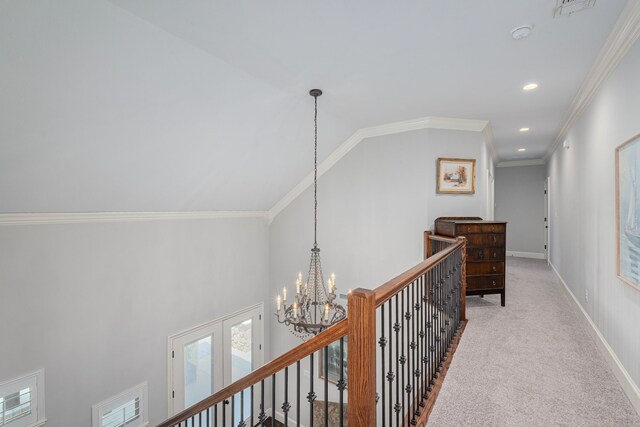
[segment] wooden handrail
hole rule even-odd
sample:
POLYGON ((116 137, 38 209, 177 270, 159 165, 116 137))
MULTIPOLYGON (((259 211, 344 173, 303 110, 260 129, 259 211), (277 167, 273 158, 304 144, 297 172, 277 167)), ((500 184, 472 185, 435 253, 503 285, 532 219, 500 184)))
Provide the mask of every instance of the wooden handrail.
POLYGON ((428 258, 416 266, 383 284, 374 290, 376 299, 376 307, 380 306, 390 299, 417 278, 432 268, 438 263, 456 250, 464 245, 464 240, 455 239, 451 239, 453 244, 447 248, 428 258))
POLYGON ((454 237, 447 237, 439 235, 434 234, 430 234, 429 237, 430 240, 445 242, 449 243, 454 244, 458 242, 456 238, 454 237))
POLYGON ((347 335, 348 327, 346 318, 339 322, 307 341, 266 364, 247 375, 196 404, 184 410, 158 425, 157 427, 173 427, 186 420, 238 393, 263 380, 272 376, 287 367, 347 335))
POLYGON ((428 230, 424 232, 423 244, 424 246, 423 250, 424 258, 425 260, 433 255, 433 248, 432 241, 436 241, 445 243, 454 244, 457 242, 456 238, 447 237, 433 234, 431 231, 428 230))

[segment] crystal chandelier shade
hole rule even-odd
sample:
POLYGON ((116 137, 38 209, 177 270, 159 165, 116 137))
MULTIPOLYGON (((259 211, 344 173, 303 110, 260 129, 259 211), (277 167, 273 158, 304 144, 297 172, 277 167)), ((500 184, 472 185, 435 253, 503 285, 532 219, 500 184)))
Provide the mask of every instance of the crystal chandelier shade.
POLYGON ((296 281, 296 291, 292 304, 287 304, 287 289, 283 287, 283 293, 277 297, 277 305, 275 314, 279 323, 289 326, 293 334, 303 339, 318 334, 330 326, 346 317, 346 309, 335 302, 337 291, 334 274, 329 278, 325 287, 320 258, 320 250, 317 243, 317 97, 323 93, 318 89, 312 89, 309 94, 314 97, 315 110, 314 121, 315 128, 314 147, 314 244, 311 250, 311 258, 307 279, 303 285, 301 272, 296 281))

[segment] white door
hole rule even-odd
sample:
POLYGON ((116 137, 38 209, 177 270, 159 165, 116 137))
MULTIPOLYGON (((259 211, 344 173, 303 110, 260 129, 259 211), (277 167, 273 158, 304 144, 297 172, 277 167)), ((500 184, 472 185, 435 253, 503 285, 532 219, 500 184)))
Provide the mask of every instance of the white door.
POLYGON ((549 265, 550 261, 550 216, 551 212, 550 205, 550 177, 547 177, 545 181, 544 193, 545 207, 544 218, 544 222, 545 230, 544 228, 545 242, 545 257, 549 265))
MULTIPOLYGON (((262 308, 261 307, 243 313, 223 321, 224 341, 224 354, 223 358, 224 374, 224 385, 226 386, 243 377, 262 364, 262 330, 261 326, 262 316, 262 308)), ((259 411, 255 403, 260 401, 257 397, 260 390, 254 390, 254 402, 252 402, 251 392, 249 388, 240 393, 236 394, 233 400, 233 420, 232 425, 238 425, 241 420, 247 421, 251 413, 252 403, 256 415, 259 411)))
POLYGON ((173 340, 171 352, 173 386, 171 391, 172 415, 177 413, 200 401, 223 387, 224 376, 223 365, 223 332, 221 322, 207 324, 182 334, 173 340))
MULTIPOLYGON (((169 417, 211 395, 262 365, 263 361, 263 306, 260 304, 224 318, 215 320, 169 337, 169 417)), ((250 417, 252 404, 257 415, 256 402, 260 402, 258 390, 254 390, 254 402, 251 401, 250 388, 243 393, 238 393, 226 408, 227 418, 231 419, 231 406, 233 406, 235 426, 240 422, 241 417, 246 420, 250 417)))

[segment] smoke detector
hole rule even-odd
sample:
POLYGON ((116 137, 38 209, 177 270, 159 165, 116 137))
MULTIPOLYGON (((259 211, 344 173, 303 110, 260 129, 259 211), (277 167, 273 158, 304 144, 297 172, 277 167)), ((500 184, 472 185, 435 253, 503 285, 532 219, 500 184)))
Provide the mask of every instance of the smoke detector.
POLYGON ((560 16, 570 16, 571 14, 592 8, 595 4, 595 0, 557 0, 557 5, 555 10, 554 17, 556 18, 560 16))
POLYGON ((515 28, 511 31, 511 34, 514 40, 519 40, 527 37, 530 33, 533 28, 533 25, 523 25, 515 28))

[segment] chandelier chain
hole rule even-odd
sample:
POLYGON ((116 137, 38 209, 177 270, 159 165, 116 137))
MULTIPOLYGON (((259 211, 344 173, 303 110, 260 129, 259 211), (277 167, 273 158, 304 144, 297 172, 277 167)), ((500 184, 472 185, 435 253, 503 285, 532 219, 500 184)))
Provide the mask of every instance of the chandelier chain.
POLYGON ((314 248, 317 248, 317 207, 318 203, 317 198, 317 155, 318 137, 317 114, 317 94, 314 97, 315 114, 314 112, 314 248))

